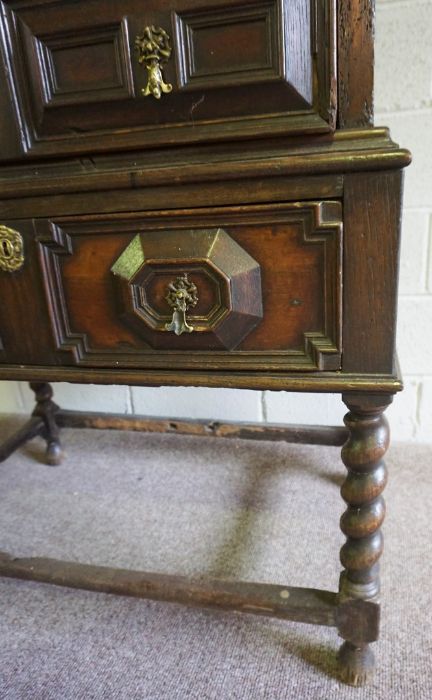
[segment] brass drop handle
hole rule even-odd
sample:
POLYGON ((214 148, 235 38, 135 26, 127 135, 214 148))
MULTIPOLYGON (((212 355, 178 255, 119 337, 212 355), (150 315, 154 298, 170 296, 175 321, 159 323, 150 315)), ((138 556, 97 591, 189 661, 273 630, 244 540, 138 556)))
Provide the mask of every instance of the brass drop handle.
POLYGON ((19 232, 2 225, 0 225, 0 270, 8 272, 13 272, 19 270, 24 263, 23 242, 23 238, 19 232))
POLYGON ((176 278, 176 280, 168 284, 168 292, 165 298, 170 307, 173 309, 173 313, 171 322, 165 325, 165 330, 172 331, 178 336, 185 332, 190 333, 195 329, 187 323, 186 313, 189 308, 195 307, 198 301, 198 291, 196 285, 188 279, 187 273, 184 274, 176 278))
POLYGON ((164 81, 161 66, 169 60, 172 50, 168 33, 162 28, 152 25, 145 27, 141 35, 137 36, 135 42, 135 47, 139 54, 138 60, 140 64, 144 64, 148 73, 148 80, 146 88, 141 91, 143 96, 153 95, 156 99, 160 99, 163 93, 170 93, 172 90, 172 85, 164 81))

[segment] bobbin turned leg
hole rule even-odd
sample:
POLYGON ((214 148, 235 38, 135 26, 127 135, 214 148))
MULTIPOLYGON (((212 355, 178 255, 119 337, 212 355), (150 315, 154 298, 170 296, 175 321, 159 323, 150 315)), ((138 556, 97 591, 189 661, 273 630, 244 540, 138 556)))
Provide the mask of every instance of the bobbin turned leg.
POLYGON ((34 392, 37 404, 33 412, 31 417, 26 424, 0 446, 0 462, 4 461, 8 457, 17 449, 27 441, 37 436, 43 437, 47 443, 46 455, 48 464, 55 466, 60 464, 62 459, 62 450, 59 438, 59 430, 56 420, 56 415, 60 408, 52 401, 53 391, 51 386, 47 383, 30 383, 30 386, 34 392))
MULTIPOLYGON (((345 571, 341 573, 339 599, 341 604, 351 600, 361 600, 378 604, 380 587, 379 578, 379 561, 383 548, 383 540, 380 528, 385 515, 385 504, 382 495, 387 479, 387 473, 383 459, 389 443, 388 424, 383 412, 392 400, 392 396, 343 394, 343 400, 350 411, 344 419, 350 435, 342 450, 342 460, 349 471, 340 493, 348 506, 341 519, 341 529, 348 539, 341 549, 340 558, 345 571)), ((343 680, 352 685, 362 685, 371 677, 375 665, 373 653, 368 642, 372 640, 360 629, 361 625, 355 625, 352 630, 345 630, 341 635, 345 640, 339 652, 339 658, 343 680)))
POLYGON ((60 408, 52 401, 53 393, 52 386, 48 383, 43 383, 31 382, 29 387, 34 391, 37 404, 32 414, 33 417, 38 417, 42 419, 43 423, 41 434, 47 443, 46 454, 47 463, 53 466, 59 465, 62 460, 63 454, 59 437, 59 429, 56 420, 56 415, 60 408))

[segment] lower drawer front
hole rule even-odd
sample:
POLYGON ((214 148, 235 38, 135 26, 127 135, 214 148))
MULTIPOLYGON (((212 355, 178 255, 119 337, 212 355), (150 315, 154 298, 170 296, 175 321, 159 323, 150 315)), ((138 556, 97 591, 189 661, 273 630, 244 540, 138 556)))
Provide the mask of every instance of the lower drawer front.
POLYGON ((35 363, 35 350, 31 351, 35 323, 30 305, 22 299, 32 293, 38 313, 37 363, 71 365, 86 367, 251 370, 338 370, 341 365, 342 208, 340 202, 324 201, 262 206, 140 213, 109 217, 91 216, 9 223, 24 232, 24 263, 17 271, 0 270, 0 294, 11 304, 28 310, 13 321, 3 306, 0 310, 0 334, 3 346, 1 360, 10 363, 35 363))

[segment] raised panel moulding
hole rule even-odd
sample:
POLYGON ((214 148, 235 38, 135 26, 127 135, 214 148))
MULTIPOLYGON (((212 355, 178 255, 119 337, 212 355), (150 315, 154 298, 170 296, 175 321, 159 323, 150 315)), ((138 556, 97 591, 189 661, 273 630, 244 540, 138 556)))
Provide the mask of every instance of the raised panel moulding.
POLYGON ((279 50, 281 26, 277 1, 273 1, 257 5, 217 8, 174 14, 178 52, 178 69, 180 85, 187 89, 221 87, 272 80, 282 80, 284 72, 279 50))
POLYGON ((124 18, 120 24, 98 27, 77 32, 57 32, 49 35, 33 38, 34 50, 37 57, 36 70, 39 74, 38 78, 43 88, 43 101, 45 106, 60 106, 128 98, 134 96, 134 90, 128 43, 127 23, 124 18))
POLYGON ((164 231, 163 237, 152 232, 138 234, 123 251, 110 269, 116 289, 117 304, 122 320, 145 338, 151 347, 168 350, 209 349, 234 349, 260 321, 263 315, 260 268, 257 262, 221 228, 200 230, 178 230, 164 231), (193 281, 197 296, 195 302, 188 312, 188 318, 193 327, 193 337, 173 335, 169 322, 172 311, 168 303, 167 292, 182 275, 189 284, 193 281))
POLYGON ((194 369, 200 362, 211 368, 236 368, 307 371, 341 369, 341 275, 342 213, 339 201, 327 201, 253 207, 246 211, 226 208, 218 214, 219 229, 214 229, 215 215, 197 211, 192 214, 177 212, 170 216, 136 214, 130 219, 46 222, 39 220, 36 226, 41 263, 50 308, 54 310, 52 325, 57 350, 62 352, 62 361, 83 366, 117 366, 157 369, 163 366, 168 351, 172 369, 194 369), (208 333, 198 332, 176 338, 174 334, 156 331, 155 326, 166 323, 172 310, 157 301, 170 278, 166 275, 170 266, 173 280, 185 272, 199 288, 199 304, 187 313, 192 323, 217 335, 212 349, 200 340, 208 333), (255 245, 260 231, 267 248, 280 258, 277 270, 268 267, 261 245, 255 245), (239 346, 240 336, 232 340, 240 315, 244 325, 253 328, 239 346), (173 243, 185 235, 193 244, 193 256, 177 249, 173 243), (261 274, 263 282, 263 319, 257 305, 260 294, 249 295, 250 289, 259 289, 261 274), (231 234, 218 236, 212 248, 212 261, 208 261, 208 238, 224 229, 231 234), (231 278, 235 272, 236 281, 228 300, 223 277, 231 278), (171 252, 168 261, 160 259, 160 240, 171 252), (227 308, 236 320, 233 329, 225 318, 227 308), (95 255, 99 257, 99 272, 88 264, 95 255), (193 353, 178 346, 183 343, 197 345, 193 353), (290 319, 288 337, 284 330, 286 313, 290 319), (277 334, 277 339, 267 342, 268 334, 277 334), (268 229, 274 225, 276 236, 268 229), (309 262, 299 266, 300 259, 309 262), (79 284, 74 283, 79 272, 79 284))

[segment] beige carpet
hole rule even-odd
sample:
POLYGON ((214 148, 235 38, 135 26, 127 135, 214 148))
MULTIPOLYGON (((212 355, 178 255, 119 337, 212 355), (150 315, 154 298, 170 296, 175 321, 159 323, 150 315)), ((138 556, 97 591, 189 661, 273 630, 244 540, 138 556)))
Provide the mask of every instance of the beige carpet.
MULTIPOLYGON (((289 699, 432 700, 431 548, 432 447, 395 444, 388 455, 391 478, 387 491, 386 552, 383 562, 383 632, 376 649, 379 664, 374 683, 364 690, 344 686, 336 679, 334 656, 339 643, 335 630, 244 615, 184 608, 178 605, 123 598, 0 578, 0 700, 146 699, 151 700, 283 700, 289 699)), ((41 463, 42 442, 35 440, 0 466, 0 548, 20 556, 45 555, 102 564, 184 574, 207 572, 214 576, 336 589, 339 571, 338 550, 342 540, 337 524, 343 506, 337 491, 343 475, 338 449, 130 433, 64 430, 63 437, 68 456, 62 468, 51 468, 41 463)), ((18 424, 15 418, 0 422, 0 435, 6 435, 18 424)))

